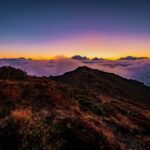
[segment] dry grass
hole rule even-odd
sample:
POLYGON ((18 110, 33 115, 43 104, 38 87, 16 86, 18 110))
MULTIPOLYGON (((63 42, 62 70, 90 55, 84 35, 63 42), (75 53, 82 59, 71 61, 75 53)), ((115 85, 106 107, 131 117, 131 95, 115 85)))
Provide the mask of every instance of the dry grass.
POLYGON ((17 121, 22 120, 31 120, 32 118, 32 114, 33 116, 32 111, 33 110, 27 108, 23 109, 17 109, 11 112, 10 116, 12 116, 10 117, 17 121))

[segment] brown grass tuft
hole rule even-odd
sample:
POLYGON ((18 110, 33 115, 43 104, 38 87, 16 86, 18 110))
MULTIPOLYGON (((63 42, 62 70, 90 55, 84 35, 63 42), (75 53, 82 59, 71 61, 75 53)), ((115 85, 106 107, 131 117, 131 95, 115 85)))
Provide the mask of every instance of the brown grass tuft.
POLYGON ((12 111, 10 116, 15 120, 17 121, 22 120, 30 120, 32 117, 32 113, 31 109, 17 109, 13 111, 12 111))

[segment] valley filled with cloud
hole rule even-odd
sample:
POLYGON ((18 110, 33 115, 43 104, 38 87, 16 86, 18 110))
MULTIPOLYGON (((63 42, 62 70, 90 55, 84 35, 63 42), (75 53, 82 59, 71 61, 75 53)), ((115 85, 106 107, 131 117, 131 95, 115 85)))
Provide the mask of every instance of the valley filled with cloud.
POLYGON ((137 80, 144 83, 146 85, 150 86, 150 59, 146 58, 138 58, 129 56, 127 57, 116 60, 108 60, 96 58, 92 59, 90 59, 86 57, 78 56, 78 55, 71 58, 59 57, 56 58, 51 60, 35 60, 22 58, 0 59, 0 66, 10 66, 21 69, 25 71, 30 75, 41 76, 57 76, 73 70, 80 66, 86 66, 95 69, 102 70, 102 71, 114 73, 123 77, 130 79, 137 80))

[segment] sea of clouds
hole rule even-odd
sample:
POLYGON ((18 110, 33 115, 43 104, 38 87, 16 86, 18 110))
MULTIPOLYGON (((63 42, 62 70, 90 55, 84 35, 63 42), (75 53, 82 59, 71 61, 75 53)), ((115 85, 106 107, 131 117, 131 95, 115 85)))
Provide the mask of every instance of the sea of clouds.
POLYGON ((81 57, 80 56, 71 58, 59 57, 54 58, 56 59, 50 60, 36 60, 21 58, 4 59, 0 59, 0 67, 3 66, 10 66, 21 69, 25 71, 30 75, 41 76, 54 76, 61 75, 65 73, 73 70, 80 66, 88 66, 88 67, 108 72, 111 72, 126 78, 131 79, 137 80, 141 82, 144 82, 144 84, 150 86, 150 59, 146 58, 141 58, 127 57, 122 59, 111 61, 113 60, 95 59, 91 60, 85 57, 81 57))

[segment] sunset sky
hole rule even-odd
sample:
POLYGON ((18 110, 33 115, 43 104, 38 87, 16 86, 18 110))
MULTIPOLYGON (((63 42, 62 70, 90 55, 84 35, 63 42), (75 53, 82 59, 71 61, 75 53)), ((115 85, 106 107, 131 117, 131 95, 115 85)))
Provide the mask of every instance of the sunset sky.
POLYGON ((79 55, 91 57, 100 57, 113 59, 130 55, 140 57, 150 57, 150 0, 67 0, 0 0, 0 56, 1 58, 23 57, 39 59, 48 59, 58 55, 63 55, 69 57, 75 55, 79 55))

